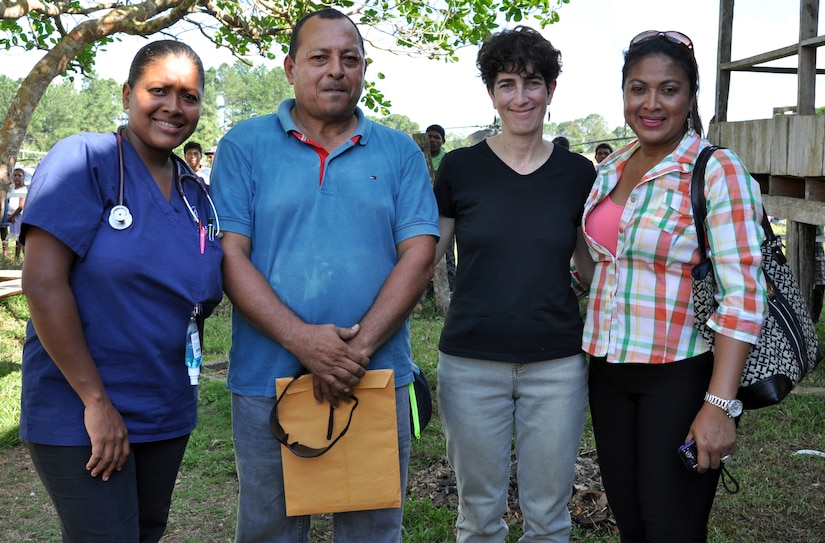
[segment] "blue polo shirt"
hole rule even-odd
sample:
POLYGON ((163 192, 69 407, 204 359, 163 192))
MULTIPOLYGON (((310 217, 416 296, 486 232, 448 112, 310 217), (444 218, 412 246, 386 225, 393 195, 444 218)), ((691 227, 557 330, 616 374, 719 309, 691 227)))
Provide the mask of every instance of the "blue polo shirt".
MULTIPOLYGON (((358 322, 368 310, 398 259, 396 244, 420 235, 438 236, 438 216, 425 159, 419 147, 407 134, 368 121, 357 109, 358 124, 352 139, 322 159, 316 148, 296 135, 297 128, 289 115, 295 99, 283 101, 277 113, 240 122, 221 139, 211 177, 211 188, 224 230, 251 238, 251 261, 285 304, 305 322, 349 327, 358 322)), ((275 378, 294 375, 301 368, 300 361, 279 344, 255 330, 238 313, 234 313, 227 387, 240 395, 275 396, 275 378)), ((383 346, 371 356, 370 369, 395 369, 396 387, 412 382, 409 328, 407 323, 383 346)))
MULTIPOLYGON (((59 142, 37 167, 28 196, 23 222, 23 236, 29 226, 36 226, 55 236, 77 255, 69 279, 77 304, 84 336, 112 403, 123 418, 132 443, 170 439, 190 433, 197 423, 197 387, 190 384, 184 362, 186 330, 194 303, 203 303, 207 315, 222 298, 221 266, 223 253, 218 239, 206 240, 202 255, 197 227, 179 193, 174 189, 168 202, 134 148, 124 139, 124 200, 134 219, 129 229, 115 230, 108 224, 109 211, 118 201, 118 158, 115 134, 77 134, 59 142)), ((77 446, 90 444, 83 420, 84 406, 44 348, 29 321, 23 352, 20 438, 42 444, 77 446)), ((181 184, 187 198, 204 220, 211 212, 206 197, 192 180, 181 184)))

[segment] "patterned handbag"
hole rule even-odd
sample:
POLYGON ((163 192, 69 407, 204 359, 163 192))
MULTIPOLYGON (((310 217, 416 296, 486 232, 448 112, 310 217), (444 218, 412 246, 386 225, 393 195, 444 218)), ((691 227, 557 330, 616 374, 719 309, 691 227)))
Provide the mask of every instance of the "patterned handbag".
MULTIPOLYGON (((737 397, 742 401, 746 409, 755 409, 776 404, 783 400, 798 383, 815 368, 823 356, 808 308, 800 292, 798 283, 783 253, 781 240, 775 236, 764 208, 762 224, 765 237, 761 250, 763 259, 762 267, 767 285, 768 310, 758 343, 752 347, 746 361, 737 397)), ((715 334, 706 324, 718 305, 715 297, 717 286, 711 262, 707 255, 705 224, 707 209, 704 193, 705 167, 712 153, 721 147, 710 146, 702 150, 695 165, 691 182, 691 200, 702 261, 692 269, 695 325, 707 342, 713 347, 715 334)))

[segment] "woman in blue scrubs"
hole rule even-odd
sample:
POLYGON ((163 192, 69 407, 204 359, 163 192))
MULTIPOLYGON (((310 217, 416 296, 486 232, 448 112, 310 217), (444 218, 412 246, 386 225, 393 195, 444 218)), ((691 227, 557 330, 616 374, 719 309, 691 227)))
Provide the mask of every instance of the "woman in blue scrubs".
POLYGON ((58 143, 38 166, 29 193, 22 232, 26 250, 22 282, 31 312, 23 354, 21 438, 27 442, 34 465, 58 512, 64 542, 157 542, 165 531, 173 487, 190 433, 197 424, 197 386, 192 386, 184 360, 187 341, 199 351, 201 341, 186 331, 192 319, 198 326, 223 297, 220 269, 223 255, 216 233, 218 222, 206 192, 172 151, 193 134, 201 113, 204 82, 203 63, 189 46, 169 39, 148 44, 137 53, 123 88, 123 107, 129 111, 129 122, 116 133, 74 135, 58 143))

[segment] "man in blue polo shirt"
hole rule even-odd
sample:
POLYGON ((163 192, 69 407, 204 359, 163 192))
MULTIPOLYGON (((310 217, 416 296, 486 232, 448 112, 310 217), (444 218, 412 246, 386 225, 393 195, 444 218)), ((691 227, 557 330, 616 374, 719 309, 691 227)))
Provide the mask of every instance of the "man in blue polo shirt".
MULTIPOLYGON (((430 279, 438 228, 437 210, 423 153, 409 136, 368 121, 356 106, 363 90, 366 65, 362 37, 352 21, 336 10, 327 9, 308 15, 294 27, 284 68, 296 98, 283 101, 277 113, 243 121, 222 138, 211 185, 223 232, 225 290, 234 306, 228 385, 233 394, 233 434, 240 488, 236 541, 305 541, 310 517, 286 517, 279 444, 270 432, 269 413, 274 403, 275 379, 294 375, 303 368, 313 373, 316 397, 334 403, 350 394, 366 369, 394 369, 402 496, 405 488, 410 445, 408 384, 413 381, 407 317, 430 279)), ((402 508, 336 514, 336 541, 340 543, 400 542, 402 508)))

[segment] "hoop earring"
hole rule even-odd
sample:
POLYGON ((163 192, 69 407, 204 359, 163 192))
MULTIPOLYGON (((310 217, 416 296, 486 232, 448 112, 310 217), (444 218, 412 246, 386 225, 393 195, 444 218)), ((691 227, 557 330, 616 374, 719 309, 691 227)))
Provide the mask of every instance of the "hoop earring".
POLYGON ((692 114, 690 114, 687 119, 687 125, 688 129, 687 131, 689 136, 695 136, 696 134, 692 114))

